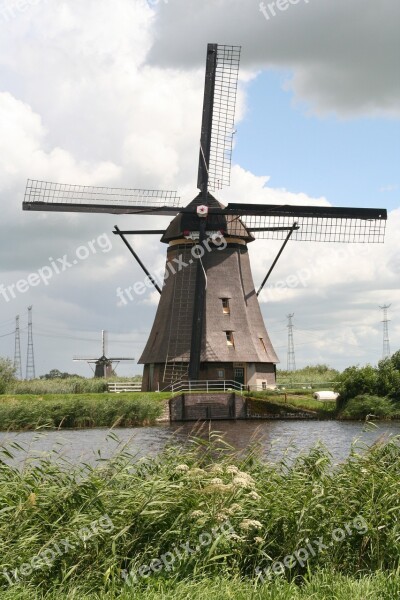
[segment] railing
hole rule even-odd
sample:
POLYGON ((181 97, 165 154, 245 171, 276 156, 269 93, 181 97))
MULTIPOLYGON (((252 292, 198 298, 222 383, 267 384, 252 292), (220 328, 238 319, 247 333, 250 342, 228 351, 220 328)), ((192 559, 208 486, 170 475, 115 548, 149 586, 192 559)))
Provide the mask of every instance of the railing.
POLYGON ((236 391, 241 393, 248 388, 244 385, 232 380, 211 380, 197 381, 191 380, 193 381, 182 381, 176 382, 167 387, 172 393, 191 392, 223 392, 236 391))
POLYGON ((108 392, 118 393, 125 392, 140 392, 142 386, 141 382, 120 382, 114 383, 107 383, 108 392))

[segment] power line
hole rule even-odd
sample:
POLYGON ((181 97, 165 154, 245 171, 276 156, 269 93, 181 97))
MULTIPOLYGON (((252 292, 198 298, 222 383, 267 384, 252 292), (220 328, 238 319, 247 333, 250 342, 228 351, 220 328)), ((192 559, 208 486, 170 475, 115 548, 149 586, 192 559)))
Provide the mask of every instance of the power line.
POLYGON ((27 380, 31 379, 35 379, 35 368, 34 357, 33 336, 32 313, 32 305, 28 309, 28 343, 27 352, 26 375, 27 380))
POLYGON ((387 316, 387 312, 391 305, 392 304, 380 306, 379 307, 383 312, 383 322, 382 320, 383 326, 383 349, 382 358, 384 359, 390 357, 390 344, 389 339, 388 324, 389 320, 387 316))
POLYGON ((288 321, 288 341, 287 364, 287 371, 296 371, 295 354, 294 346, 293 331, 293 324, 292 320, 294 316, 294 314, 287 315, 288 321))
POLYGON ((7 326, 12 324, 11 323, 15 321, 15 319, 14 318, 8 319, 4 321, 0 322, 0 328, 2 328, 7 325, 7 326))
MULTIPOLYGON (((87 338, 62 334, 47 333, 43 333, 43 330, 39 329, 39 330, 35 329, 35 336, 40 337, 60 339, 69 339, 77 341, 87 342, 89 343, 94 342, 98 342, 98 340, 91 338, 87 338)), ((133 340, 119 340, 115 338, 108 340, 114 344, 131 344, 136 342, 139 343, 143 343, 141 339, 133 340)), ((145 336, 147 334, 140 334, 141 336, 145 336)))
POLYGON ((22 364, 21 357, 20 334, 20 328, 19 319, 20 321, 19 315, 17 317, 16 315, 15 337, 14 360, 14 365, 16 376, 20 379, 22 379, 22 364))
POLYGON ((15 330, 10 332, 9 333, 0 335, 0 338, 2 338, 14 335, 15 334, 15 330))

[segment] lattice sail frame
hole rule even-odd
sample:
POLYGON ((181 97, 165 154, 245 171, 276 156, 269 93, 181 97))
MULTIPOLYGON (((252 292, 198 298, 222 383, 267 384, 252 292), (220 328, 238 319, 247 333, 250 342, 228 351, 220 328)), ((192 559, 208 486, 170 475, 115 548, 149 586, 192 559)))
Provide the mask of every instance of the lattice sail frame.
POLYGON ((386 218, 366 219, 350 217, 304 216, 291 217, 284 215, 278 215, 259 216, 244 214, 230 221, 229 231, 232 236, 236 230, 235 223, 237 223, 237 235, 241 230, 239 219, 256 239, 269 239, 284 240, 292 226, 296 225, 291 237, 292 241, 332 242, 351 243, 384 243, 386 224, 386 218))
POLYGON ((210 191, 220 190, 224 186, 230 186, 230 181, 236 103, 241 46, 217 45, 217 64, 216 68, 212 123, 210 157, 208 173, 209 177, 208 186, 210 191))
POLYGON ((28 179, 24 199, 24 204, 45 203, 49 205, 55 204, 72 205, 82 204, 83 205, 114 205, 112 206, 127 205, 145 207, 160 207, 169 206, 180 207, 180 199, 175 191, 101 187, 69 184, 65 184, 28 179))

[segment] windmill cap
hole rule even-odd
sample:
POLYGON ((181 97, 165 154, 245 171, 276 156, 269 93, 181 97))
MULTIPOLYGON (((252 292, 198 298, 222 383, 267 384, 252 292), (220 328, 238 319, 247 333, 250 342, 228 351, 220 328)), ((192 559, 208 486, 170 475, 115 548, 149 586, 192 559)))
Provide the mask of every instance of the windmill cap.
MULTIPOLYGON (((209 214, 207 218, 207 231, 219 231, 224 232, 224 236, 238 238, 250 242, 255 240, 253 236, 237 216, 228 216, 216 214, 209 214)), ((193 231, 199 231, 199 216, 194 212, 193 214, 187 213, 179 213, 171 222, 161 238, 161 242, 167 243, 176 240, 185 238, 185 233, 193 231)), ((207 203, 208 207, 217 208, 224 208, 222 204, 208 192, 207 203)), ((204 205, 204 196, 200 192, 197 197, 190 202, 187 207, 196 207, 204 205)))

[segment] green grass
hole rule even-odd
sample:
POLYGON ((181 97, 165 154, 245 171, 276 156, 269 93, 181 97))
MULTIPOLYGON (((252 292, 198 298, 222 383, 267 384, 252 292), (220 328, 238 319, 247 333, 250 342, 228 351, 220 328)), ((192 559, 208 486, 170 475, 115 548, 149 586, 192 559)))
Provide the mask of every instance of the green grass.
POLYGON ((128 427, 153 423, 162 414, 164 405, 169 394, 137 392, 139 393, 99 394, 50 394, 41 396, 33 395, 8 395, 0 396, 0 428, 4 430, 20 430, 46 426, 56 428, 113 427, 111 426, 128 427))
POLYGON ((116 457, 97 466, 81 465, 66 467, 65 463, 43 458, 34 462, 26 460, 22 469, 8 465, 15 443, 2 450, 6 462, 0 462, 0 582, 6 598, 34 598, 49 594, 48 598, 213 598, 336 599, 397 598, 400 582, 394 575, 399 568, 400 544, 400 497, 398 490, 400 471, 400 446, 398 438, 376 444, 364 454, 354 448, 348 460, 336 467, 324 447, 318 446, 290 461, 285 455, 277 465, 262 462, 255 449, 245 456, 237 455, 213 434, 211 443, 194 439, 187 447, 171 446, 156 458, 143 459, 137 463, 124 447, 116 457), (263 569, 305 547, 309 542, 316 550, 305 563, 297 561, 251 597, 257 567, 263 569), (62 540, 70 541, 68 549, 40 568, 20 577, 19 588, 10 588, 3 571, 10 573, 50 549, 63 546, 62 540), (121 569, 134 572, 168 552, 175 552, 171 570, 163 568, 148 578, 139 578, 130 589, 121 580, 121 569), (109 528, 98 530, 90 539, 82 540, 81 532, 106 515, 109 528), (229 536, 215 530, 228 521, 231 528, 229 536), (212 533, 211 542, 199 545, 200 536, 212 533), (197 551, 186 554, 181 545, 187 543, 197 551), (317 549, 316 540, 323 541, 325 548, 317 549))
POLYGON ((72 588, 67 592, 61 589, 53 593, 36 592, 19 587, 6 591, 2 597, 6 600, 30 600, 34 598, 38 600, 113 600, 117 597, 121 600, 228 600, 382 600, 394 600, 400 596, 400 580, 398 576, 379 573, 359 579, 323 571, 306 579, 300 587, 293 582, 279 581, 256 587, 249 582, 234 578, 207 579, 205 578, 180 582, 169 585, 165 583, 150 584, 146 590, 134 590, 124 591, 117 595, 115 592, 86 593, 78 588, 72 588))
POLYGON ((264 392, 251 392, 247 394, 250 397, 259 400, 270 402, 289 409, 292 407, 296 409, 302 409, 315 411, 324 417, 330 416, 334 417, 336 413, 336 402, 323 402, 315 400, 312 396, 312 392, 306 393, 299 391, 296 393, 290 393, 284 394, 281 392, 266 391, 264 392))

